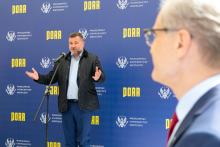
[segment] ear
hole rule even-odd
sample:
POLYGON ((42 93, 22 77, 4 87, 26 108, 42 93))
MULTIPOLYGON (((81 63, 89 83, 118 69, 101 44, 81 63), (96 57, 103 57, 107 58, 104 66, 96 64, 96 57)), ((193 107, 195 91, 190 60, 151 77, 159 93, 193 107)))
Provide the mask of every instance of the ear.
POLYGON ((184 29, 182 29, 178 31, 175 36, 176 38, 176 44, 175 44, 177 56, 179 59, 184 58, 190 50, 190 48, 192 40, 191 34, 186 30, 184 29))

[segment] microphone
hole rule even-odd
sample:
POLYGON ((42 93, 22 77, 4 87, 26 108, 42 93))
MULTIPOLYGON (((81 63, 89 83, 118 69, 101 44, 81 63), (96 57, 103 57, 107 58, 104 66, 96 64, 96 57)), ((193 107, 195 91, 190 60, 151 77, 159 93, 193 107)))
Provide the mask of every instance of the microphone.
POLYGON ((66 56, 66 54, 65 53, 61 53, 61 54, 54 62, 54 63, 58 62, 61 58, 66 56))

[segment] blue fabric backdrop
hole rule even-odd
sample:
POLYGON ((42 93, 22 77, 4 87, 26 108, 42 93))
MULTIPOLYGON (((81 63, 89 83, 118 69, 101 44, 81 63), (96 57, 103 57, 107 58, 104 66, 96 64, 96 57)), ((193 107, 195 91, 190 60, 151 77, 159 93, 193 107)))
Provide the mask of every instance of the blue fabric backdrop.
MULTIPOLYGON (((145 42, 143 29, 152 27, 158 12, 158 8, 159 0, 100 0, 96 1, 74 0, 39 0, 35 1, 27 0, 7 0, 1 1, 0 10, 0 18, 1 22, 0 33, 0 64, 1 70, 0 74, 1 80, 0 88, 1 92, 0 105, 0 146, 13 147, 42 147, 45 143, 45 123, 46 101, 44 103, 37 118, 36 122, 33 122, 34 117, 41 102, 46 86, 37 84, 24 73, 31 70, 33 66, 40 74, 47 74, 53 67, 53 62, 62 52, 69 53, 68 42, 69 34, 73 32, 81 32, 84 36, 86 50, 99 56, 102 67, 106 75, 106 81, 102 84, 96 84, 101 109, 94 112, 91 136, 92 147, 160 147, 165 146, 167 130, 168 130, 170 119, 177 103, 175 96, 169 88, 152 81, 151 74, 153 67, 149 49, 145 42)), ((49 119, 48 141, 49 147, 56 147, 65 146, 61 117, 57 107, 58 87, 56 83, 51 90, 49 106, 49 119)))

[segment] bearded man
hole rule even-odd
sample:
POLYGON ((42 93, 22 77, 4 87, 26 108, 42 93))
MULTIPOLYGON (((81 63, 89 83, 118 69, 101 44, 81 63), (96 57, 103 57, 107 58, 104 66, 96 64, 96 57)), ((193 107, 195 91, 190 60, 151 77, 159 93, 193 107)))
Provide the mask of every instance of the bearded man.
MULTIPOLYGON (((90 139, 91 121, 93 110, 100 109, 98 98, 94 82, 101 83, 105 82, 105 75, 102 69, 101 65, 97 56, 88 52, 84 48, 84 43, 82 34, 77 32, 72 32, 69 37, 69 46, 70 52, 64 58, 60 59, 60 65, 54 78, 52 84, 58 82, 60 93, 58 97, 58 109, 61 114, 62 112, 62 124, 66 143, 65 146, 68 147, 78 147, 78 145, 81 147, 90 147, 90 139)), ((56 63, 51 71, 46 75, 42 75, 36 72, 34 68, 32 68, 33 72, 34 73, 26 72, 27 75, 33 79, 38 83, 48 85, 51 80, 56 68, 58 64, 56 63)))

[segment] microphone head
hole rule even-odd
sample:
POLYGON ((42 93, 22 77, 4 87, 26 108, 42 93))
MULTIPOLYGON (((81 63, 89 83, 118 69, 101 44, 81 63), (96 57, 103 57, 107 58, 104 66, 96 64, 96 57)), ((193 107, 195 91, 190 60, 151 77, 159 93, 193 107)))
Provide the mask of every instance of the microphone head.
POLYGON ((65 53, 61 53, 61 54, 64 58, 66 55, 65 53))

